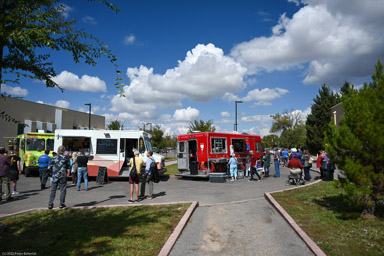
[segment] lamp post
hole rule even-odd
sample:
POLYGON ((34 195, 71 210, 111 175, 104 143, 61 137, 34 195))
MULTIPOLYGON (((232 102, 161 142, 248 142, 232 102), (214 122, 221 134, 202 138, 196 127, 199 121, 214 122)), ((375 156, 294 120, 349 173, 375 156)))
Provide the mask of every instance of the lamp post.
POLYGON ((84 104, 88 106, 89 106, 89 131, 91 128, 91 103, 87 103, 89 104, 84 104))
POLYGON ((244 103, 241 101, 235 101, 235 119, 234 130, 237 131, 237 125, 238 127, 237 118, 237 104, 240 103, 244 103))
POLYGON ((146 123, 146 125, 150 125, 150 130, 152 133, 152 123, 146 123))

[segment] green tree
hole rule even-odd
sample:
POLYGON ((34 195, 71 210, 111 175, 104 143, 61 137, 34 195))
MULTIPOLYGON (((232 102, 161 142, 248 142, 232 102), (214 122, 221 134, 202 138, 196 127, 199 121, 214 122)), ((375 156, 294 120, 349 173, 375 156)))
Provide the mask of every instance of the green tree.
POLYGON ((301 124, 296 126, 292 129, 286 130, 281 133, 279 140, 279 146, 286 148, 298 147, 305 148, 306 148, 306 126, 303 124, 301 124))
POLYGON ((276 146, 274 145, 279 145, 279 138, 278 136, 274 134, 269 134, 271 135, 265 135, 262 140, 264 147, 265 148, 272 148, 276 146))
POLYGON ((288 148, 293 147, 305 147, 306 127, 302 120, 302 114, 297 111, 293 111, 289 112, 284 110, 283 114, 279 114, 271 115, 271 118, 274 120, 271 127, 270 132, 276 133, 277 132, 281 132, 278 142, 279 146, 288 148))
POLYGON ((107 127, 108 130, 119 130, 124 129, 124 126, 122 122, 116 119, 116 120, 113 121, 108 124, 107 127))
POLYGON ((338 167, 346 172, 348 178, 340 181, 352 201, 359 204, 364 208, 363 213, 371 214, 375 214, 375 208, 378 202, 384 199, 384 116, 384 83, 383 66, 379 60, 376 66, 376 71, 372 76, 373 81, 369 85, 365 83, 364 88, 359 91, 351 91, 341 99, 345 115, 342 119, 342 123, 340 127, 336 127, 331 121, 329 124, 330 130, 327 132, 325 141, 329 145, 325 148, 338 167))
POLYGON ((163 148, 163 144, 162 144, 164 139, 163 137, 164 133, 160 125, 156 125, 151 129, 153 130, 148 131, 146 131, 152 135, 151 139, 152 145, 152 146, 161 149, 163 148))
MULTIPOLYGON (((123 79, 120 76, 121 72, 117 70, 116 58, 111 52, 107 45, 95 37, 76 27, 77 20, 72 20, 66 21, 64 15, 65 11, 65 7, 60 0, 0 0, 0 93, 1 91, 1 84, 10 83, 19 83, 20 76, 44 81, 47 87, 57 87, 63 90, 51 79, 56 76, 56 72, 50 59, 50 53, 54 51, 65 51, 72 55, 73 61, 76 63, 83 61, 87 64, 94 66, 98 63, 95 60, 105 55, 113 65, 116 71, 117 76, 115 84, 121 94, 122 85, 119 81, 123 79)), ((102 3, 116 12, 120 11, 114 5, 105 0, 90 0, 102 3)), ((2 100, 6 99, 5 95, 1 93, 2 100)), ((3 113, 0 117, 4 118, 3 113)))
POLYGON ((341 88, 340 89, 340 93, 342 97, 350 93, 351 91, 355 91, 354 86, 355 85, 351 85, 349 82, 345 81, 345 82, 341 88))
POLYGON ((323 145, 324 137, 324 133, 328 131, 329 128, 328 125, 331 119, 331 108, 340 102, 339 96, 331 91, 329 87, 324 84, 319 90, 319 94, 314 98, 314 102, 311 107, 311 114, 307 115, 306 126, 306 144, 309 150, 312 154, 316 154, 322 149, 324 149, 324 143, 323 145))
POLYGON ((195 131, 208 132, 215 132, 216 128, 213 125, 213 121, 211 120, 206 121, 200 120, 195 120, 189 124, 189 128, 188 133, 191 133, 195 131))

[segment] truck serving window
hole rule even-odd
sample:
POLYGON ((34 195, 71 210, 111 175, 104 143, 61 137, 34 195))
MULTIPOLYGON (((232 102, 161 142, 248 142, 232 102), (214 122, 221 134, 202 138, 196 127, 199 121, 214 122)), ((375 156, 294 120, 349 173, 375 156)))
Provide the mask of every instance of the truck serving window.
POLYGON ((27 150, 34 151, 41 151, 45 150, 45 140, 43 139, 27 139, 27 150))
POLYGON ((97 139, 96 155, 97 154, 117 154, 117 139, 97 139))
POLYGON ((220 154, 227 153, 227 149, 226 147, 227 141, 226 143, 226 138, 211 138, 211 150, 212 154, 220 154))
POLYGON ((245 152, 245 143, 244 139, 232 139, 232 144, 234 148, 234 152, 237 153, 245 152))
POLYGON ((47 139, 47 143, 46 141, 47 144, 46 149, 52 151, 54 150, 54 139, 47 139))

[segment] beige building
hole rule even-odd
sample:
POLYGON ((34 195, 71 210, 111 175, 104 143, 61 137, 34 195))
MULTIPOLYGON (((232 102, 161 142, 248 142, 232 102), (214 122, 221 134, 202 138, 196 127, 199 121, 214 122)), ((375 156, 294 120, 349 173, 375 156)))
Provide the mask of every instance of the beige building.
MULTIPOLYGON (((41 130, 45 132, 50 132, 54 133, 56 129, 88 129, 89 123, 89 114, 82 112, 63 108, 50 105, 37 103, 14 98, 8 98, 5 100, 0 98, 0 111, 3 111, 15 119, 29 126, 23 127, 23 125, 5 121, 4 119, 0 119, 0 146, 7 146, 7 138, 13 137, 28 132, 37 132, 41 130)), ((91 129, 105 129, 105 117, 103 116, 91 114, 91 129)))

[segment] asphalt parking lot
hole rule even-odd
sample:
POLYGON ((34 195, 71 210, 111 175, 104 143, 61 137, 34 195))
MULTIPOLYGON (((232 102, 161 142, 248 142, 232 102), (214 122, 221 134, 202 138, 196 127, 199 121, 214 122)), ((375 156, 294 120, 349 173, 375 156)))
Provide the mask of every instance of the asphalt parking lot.
MULTIPOLYGON (((199 201, 199 206, 195 211, 172 251, 170 255, 292 255, 313 255, 304 243, 279 214, 267 201, 264 197, 264 193, 279 190, 286 188, 284 183, 289 172, 287 168, 281 167, 281 178, 266 177, 260 182, 250 182, 246 179, 241 179, 235 182, 217 183, 211 183, 207 180, 198 180, 186 178, 164 177, 160 183, 154 185, 154 198, 150 200, 146 199, 139 203, 145 204, 150 203, 160 203, 180 201, 199 201)), ((88 192, 83 189, 79 191, 68 180, 66 203, 67 207, 80 206, 127 204, 129 197, 129 185, 127 180, 113 180, 109 184, 100 185, 90 180, 88 192)), ((2 201, 0 208, 0 215, 8 214, 33 208, 48 208, 49 189, 40 191, 39 177, 26 177, 22 175, 18 183, 19 195, 15 195, 13 200, 8 202, 2 201)), ((59 191, 56 192, 55 207, 59 207, 59 191)), ((318 175, 316 173, 312 173, 313 178, 318 175)), ((273 166, 270 171, 273 175, 273 166)))

